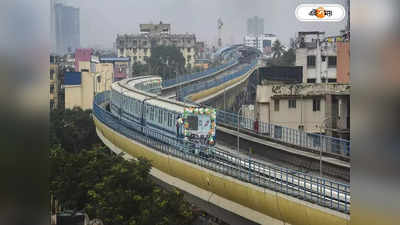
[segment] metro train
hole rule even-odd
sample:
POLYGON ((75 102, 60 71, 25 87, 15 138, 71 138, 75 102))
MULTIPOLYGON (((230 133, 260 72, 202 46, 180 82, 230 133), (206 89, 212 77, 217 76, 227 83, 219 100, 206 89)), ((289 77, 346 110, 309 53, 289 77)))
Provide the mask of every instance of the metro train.
MULTIPOLYGON (((162 97, 158 95, 157 91, 149 93, 149 89, 154 90, 161 88, 161 78, 156 76, 142 76, 144 77, 129 78, 113 83, 111 89, 110 111, 116 116, 127 121, 131 121, 144 127, 147 127, 169 136, 175 137, 179 140, 185 140, 189 143, 207 148, 216 144, 216 110, 208 107, 199 107, 195 105, 181 102, 162 97)), ((146 133, 146 135, 154 135, 154 139, 159 137, 152 133, 146 133)))

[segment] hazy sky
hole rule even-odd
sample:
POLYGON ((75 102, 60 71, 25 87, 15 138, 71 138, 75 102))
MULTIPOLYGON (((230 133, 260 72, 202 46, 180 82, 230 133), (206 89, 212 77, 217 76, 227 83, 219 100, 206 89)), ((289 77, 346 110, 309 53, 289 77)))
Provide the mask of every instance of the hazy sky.
MULTIPOLYGON (((152 22, 157 23, 161 21, 171 24, 173 33, 194 33, 198 40, 211 42, 215 43, 217 38, 217 19, 220 17, 224 23, 222 34, 223 43, 242 43, 246 30, 246 19, 255 15, 264 18, 264 32, 276 34, 282 42, 288 44, 290 39, 297 31, 314 30, 325 31, 329 34, 338 34, 340 29, 345 28, 345 20, 339 23, 335 22, 298 22, 295 16, 295 7, 301 3, 313 3, 317 1, 295 0, 145 0, 141 1, 137 0, 63 0, 69 4, 80 8, 81 30, 81 45, 85 47, 98 45, 104 47, 111 47, 118 34, 139 32, 139 24, 152 22)), ((345 0, 331 0, 324 3, 339 3, 344 5, 345 0)))

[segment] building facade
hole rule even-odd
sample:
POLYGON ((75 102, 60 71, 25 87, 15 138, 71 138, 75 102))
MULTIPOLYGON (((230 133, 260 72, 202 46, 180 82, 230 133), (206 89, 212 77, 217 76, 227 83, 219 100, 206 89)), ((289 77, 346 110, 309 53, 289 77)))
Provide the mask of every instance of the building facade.
POLYGON ((58 105, 58 100, 59 80, 59 66, 53 56, 53 59, 50 59, 50 67, 49 86, 49 97, 50 109, 56 109, 58 105))
POLYGON ((52 33, 52 38, 55 38, 56 52, 58 54, 64 54, 69 52, 73 52, 80 47, 80 12, 79 8, 77 8, 59 3, 55 3, 52 1, 51 13, 52 19, 51 25, 52 33))
POLYGON ((338 36, 326 37, 324 32, 312 31, 314 32, 299 32, 296 42, 296 66, 303 66, 303 83, 326 83, 324 82, 332 83, 348 83, 350 75, 349 70, 350 51, 349 44, 349 40, 346 38, 347 34, 343 34, 338 36))
POLYGON ((338 41, 336 42, 337 46, 337 82, 345 84, 350 83, 350 42, 349 40, 345 40, 343 41, 338 41))
POLYGON ((91 49, 76 49, 75 54, 75 71, 78 72, 80 71, 79 64, 80 61, 84 61, 86 62, 91 61, 93 50, 91 49))
POLYGON ((276 35, 272 34, 261 34, 257 36, 253 35, 246 35, 244 39, 244 45, 251 47, 257 48, 259 50, 266 56, 271 56, 272 50, 272 48, 271 50, 273 44, 277 39, 276 35))
POLYGON ((255 111, 255 118, 260 121, 294 129, 300 129, 310 133, 323 133, 327 135, 348 139, 350 126, 350 85, 342 84, 279 84, 273 83, 271 84, 261 85, 257 86, 257 93, 255 111))
POLYGON ((89 57, 85 57, 85 61, 81 60, 84 58, 75 58, 75 63, 78 63, 78 70, 76 67, 74 72, 65 72, 64 75, 65 104, 65 108, 70 109, 75 107, 79 107, 84 110, 88 109, 92 109, 93 98, 96 93, 102 92, 110 89, 112 83, 114 78, 114 63, 106 63, 99 60, 91 60, 94 58, 91 56, 89 57))
POLYGON ((116 81, 127 78, 132 76, 131 67, 131 62, 129 57, 100 57, 100 59, 99 59, 101 63, 110 63, 112 64, 114 69, 114 73, 113 82, 116 81))
POLYGON ((158 45, 175 46, 180 50, 185 59, 185 67, 193 67, 196 55, 196 38, 194 34, 170 34, 170 25, 161 23, 157 25, 151 24, 141 24, 140 27, 141 31, 140 34, 124 35, 117 35, 116 44, 118 57, 127 57, 131 58, 131 63, 133 64, 137 63, 146 64, 148 59, 151 55, 151 48, 158 45))
POLYGON ((158 24, 140 24, 140 34, 170 34, 171 32, 171 25, 169 24, 165 24, 161 22, 158 24))

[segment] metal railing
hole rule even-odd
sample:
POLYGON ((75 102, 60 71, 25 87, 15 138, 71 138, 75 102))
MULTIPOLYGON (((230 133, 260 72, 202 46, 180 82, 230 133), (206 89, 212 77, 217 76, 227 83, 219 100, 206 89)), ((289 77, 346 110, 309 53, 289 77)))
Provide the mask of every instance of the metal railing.
POLYGON ((179 83, 185 82, 193 80, 210 75, 219 71, 222 70, 226 69, 232 66, 238 62, 237 60, 233 60, 227 63, 216 67, 211 68, 201 72, 191 74, 181 75, 179 76, 175 79, 164 80, 162 83, 163 88, 169 87, 179 83))
MULTIPOLYGON (((296 129, 285 127, 264 122, 258 121, 258 130, 254 129, 255 120, 240 116, 239 115, 240 123, 240 129, 246 130, 261 136, 264 136, 288 144, 328 153, 341 156, 346 158, 350 158, 350 141, 343 139, 333 137, 314 133, 309 133, 296 129)), ((226 112, 221 110, 217 110, 217 124, 230 126, 236 128, 238 123, 238 115, 230 112, 226 112)))
POLYGON ((294 197, 349 214, 350 208, 350 187, 349 185, 314 176, 288 169, 275 166, 267 165, 251 160, 251 158, 245 159, 231 153, 212 148, 207 148, 202 150, 210 154, 196 154, 200 148, 194 148, 192 143, 169 136, 157 130, 145 127, 133 121, 121 119, 103 108, 104 104, 108 98, 109 91, 95 95, 93 106, 93 113, 95 117, 107 126, 122 135, 151 147, 156 150, 165 154, 173 156, 216 172, 230 176, 243 181, 289 195, 294 197))
POLYGON ((180 91, 179 96, 182 101, 184 97, 185 97, 191 94, 211 88, 221 85, 221 84, 241 76, 251 70, 257 64, 256 60, 249 65, 237 72, 230 74, 218 79, 213 79, 206 82, 201 82, 203 83, 189 85, 185 87, 180 91))

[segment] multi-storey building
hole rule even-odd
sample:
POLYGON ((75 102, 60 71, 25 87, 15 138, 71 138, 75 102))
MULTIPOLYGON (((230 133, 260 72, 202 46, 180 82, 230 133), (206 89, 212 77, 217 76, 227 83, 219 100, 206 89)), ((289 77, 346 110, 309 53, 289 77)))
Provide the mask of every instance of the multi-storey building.
POLYGON ((255 35, 246 35, 244 39, 244 43, 246 46, 253 47, 258 49, 266 56, 270 56, 272 52, 272 50, 271 49, 273 44, 277 39, 276 35, 272 34, 261 34, 257 36, 255 35))
POLYGON ((51 12, 52 20, 51 24, 52 38, 55 38, 56 52, 58 54, 64 54, 68 52, 73 52, 80 47, 80 13, 79 8, 77 8, 59 3, 55 3, 52 0, 51 5, 51 12))
POLYGON ((321 132, 325 134, 348 139, 350 126, 350 92, 351 86, 347 84, 285 84, 278 82, 271 82, 258 85, 255 110, 255 116, 257 120, 264 122, 291 128, 296 129, 300 129, 312 133, 317 133, 321 132))
POLYGON ((140 24, 140 34, 158 34, 156 33, 163 34, 170 34, 171 29, 171 25, 169 24, 164 24, 161 22, 158 24, 140 24))
POLYGON ((348 83, 350 74, 349 69, 350 52, 348 35, 344 34, 339 36, 330 37, 326 37, 324 32, 313 31, 311 32, 299 32, 296 44, 296 66, 303 66, 303 83, 324 83, 326 82, 331 83, 348 83))
POLYGON ((170 34, 170 25, 160 23, 159 25, 149 24, 140 24, 141 30, 140 34, 122 35, 117 35, 116 44, 118 57, 130 57, 133 64, 135 63, 146 64, 148 59, 151 55, 151 48, 158 45, 175 46, 180 50, 185 59, 185 67, 193 67, 195 61, 196 49, 196 38, 194 34, 170 34))
POLYGON ((50 56, 50 67, 49 86, 49 97, 50 109, 56 109, 58 106, 59 101, 58 100, 59 80, 59 66, 57 60, 58 59, 54 56, 50 56))
POLYGON ((95 94, 107 90, 109 90, 114 78, 114 63, 105 62, 92 55, 87 55, 88 51, 77 51, 75 62, 75 71, 65 72, 64 77, 65 103, 65 108, 79 107, 83 109, 92 109, 93 98, 95 94))

